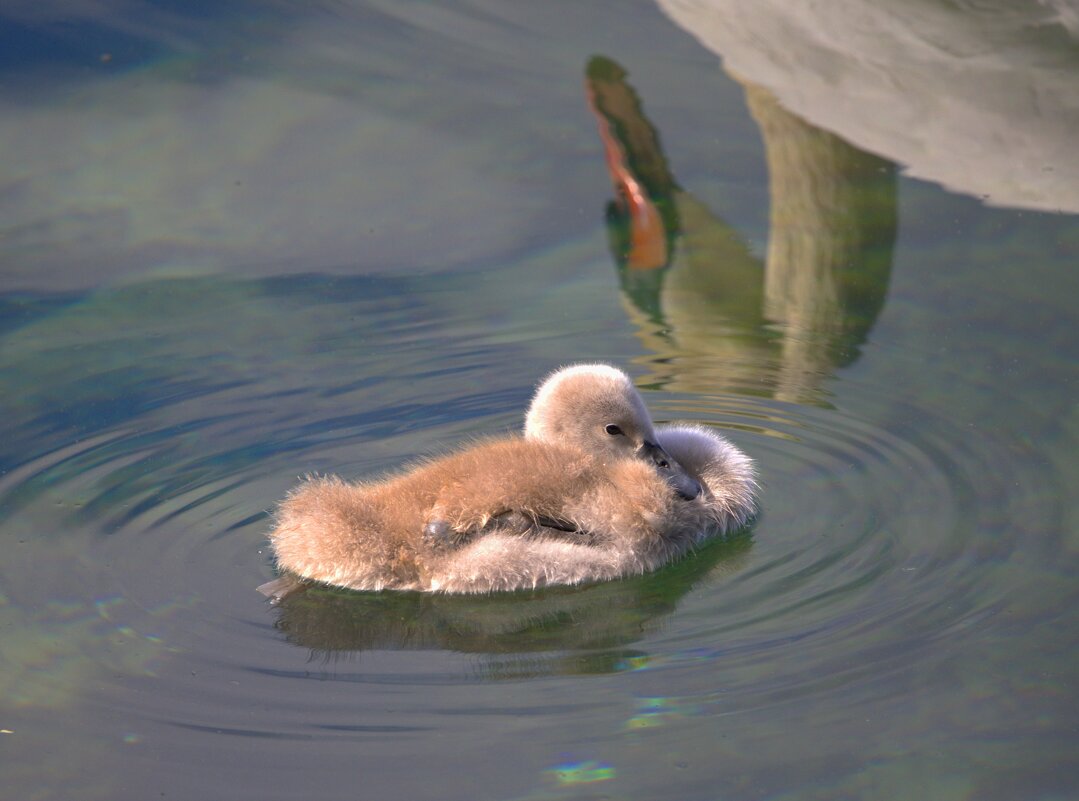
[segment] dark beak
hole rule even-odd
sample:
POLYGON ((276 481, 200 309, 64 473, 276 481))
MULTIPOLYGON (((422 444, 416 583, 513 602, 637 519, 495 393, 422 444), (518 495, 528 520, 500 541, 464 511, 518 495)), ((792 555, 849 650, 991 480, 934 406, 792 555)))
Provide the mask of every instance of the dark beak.
POLYGON ((683 467, 671 458, 663 448, 656 443, 645 440, 637 452, 638 457, 653 464, 662 477, 675 489, 679 496, 686 500, 692 500, 698 497, 702 491, 701 484, 686 472, 683 467))

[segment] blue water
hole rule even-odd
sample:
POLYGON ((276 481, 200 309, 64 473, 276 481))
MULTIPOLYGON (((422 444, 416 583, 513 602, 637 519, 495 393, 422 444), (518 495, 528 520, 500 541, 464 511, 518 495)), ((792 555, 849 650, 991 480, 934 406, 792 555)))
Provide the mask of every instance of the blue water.
POLYGON ((0 775, 10 796, 27 799, 263 798, 541 799, 676 798, 1066 799, 1077 784, 1079 385, 1079 213, 1066 194, 985 198, 805 122, 775 99, 785 90, 724 69, 721 59, 652 4, 475 4, 103 4, 55 11, 21 3, 0 14, 0 499, 0 775), (486 434, 517 429, 535 382, 551 368, 575 360, 607 360, 631 372, 657 420, 698 420, 723 432, 759 462, 762 514, 752 527, 652 575, 588 587, 473 598, 312 590, 273 608, 253 588, 275 574, 266 539, 273 505, 307 472, 366 478, 486 434), (588 90, 663 215, 665 263, 634 268, 588 90), (624 68, 624 77, 585 85, 596 54, 624 68))

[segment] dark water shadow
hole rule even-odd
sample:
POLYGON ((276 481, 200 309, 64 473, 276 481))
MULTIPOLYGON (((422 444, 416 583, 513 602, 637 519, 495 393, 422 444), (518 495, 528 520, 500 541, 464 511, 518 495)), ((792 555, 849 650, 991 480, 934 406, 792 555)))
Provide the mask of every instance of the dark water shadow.
POLYGON ((687 593, 703 580, 741 570, 752 547, 752 533, 746 532, 708 544, 695 554, 652 574, 576 588, 562 587, 474 596, 407 592, 357 592, 316 586, 285 598, 277 608, 276 626, 290 643, 311 649, 313 659, 332 661, 346 654, 374 650, 446 650, 486 656, 479 669, 486 675, 501 677, 557 673, 606 673, 627 669, 642 653, 626 648, 661 627, 687 593))

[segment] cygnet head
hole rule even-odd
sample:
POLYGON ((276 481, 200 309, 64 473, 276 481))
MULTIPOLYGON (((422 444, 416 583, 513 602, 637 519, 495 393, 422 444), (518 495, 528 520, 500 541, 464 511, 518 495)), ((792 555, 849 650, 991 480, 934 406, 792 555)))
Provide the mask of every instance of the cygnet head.
POLYGON ((629 377, 620 370, 605 364, 581 364, 563 368, 551 374, 538 387, 526 416, 525 438, 579 447, 604 459, 639 458, 651 463, 681 496, 687 500, 696 498, 702 490, 700 483, 690 475, 660 447, 647 408, 629 377))

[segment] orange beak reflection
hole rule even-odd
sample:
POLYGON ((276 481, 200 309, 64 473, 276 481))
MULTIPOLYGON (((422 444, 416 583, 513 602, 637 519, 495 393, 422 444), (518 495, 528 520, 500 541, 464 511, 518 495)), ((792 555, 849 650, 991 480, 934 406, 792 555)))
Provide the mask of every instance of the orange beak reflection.
POLYGON ((629 167, 625 151, 611 130, 610 123, 597 107, 594 92, 590 83, 586 81, 586 92, 590 107, 597 120, 600 137, 604 147, 606 165, 620 203, 629 213, 630 241, 626 265, 631 270, 652 270, 664 267, 668 261, 668 244, 663 222, 658 209, 649 197, 629 167))

